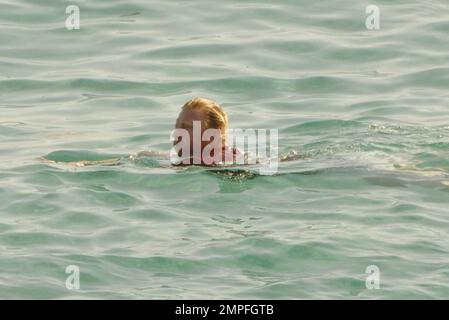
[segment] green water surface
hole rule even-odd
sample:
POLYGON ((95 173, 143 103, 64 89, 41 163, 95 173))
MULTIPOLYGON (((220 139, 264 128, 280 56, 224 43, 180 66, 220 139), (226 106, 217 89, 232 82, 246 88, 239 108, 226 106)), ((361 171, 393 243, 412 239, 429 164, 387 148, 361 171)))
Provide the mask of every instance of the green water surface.
POLYGON ((83 0, 2 0, 0 10, 0 299, 55 299, 206 299, 213 298, 256 299, 290 299, 315 298, 372 299, 449 298, 449 3, 445 0, 412 1, 362 0, 205 1, 83 0), (73 167, 46 163, 40 158, 48 154, 56 161, 98 160, 129 155, 142 150, 168 150, 170 134, 182 103, 197 95, 218 101, 228 113, 231 128, 278 128, 280 152, 298 151, 304 159, 280 165, 278 175, 228 174, 197 168, 170 169, 150 160, 124 161, 115 166, 73 167), (76 4, 81 10, 81 30, 65 29, 66 6, 76 4), (367 30, 365 7, 370 4, 380 6, 380 30, 367 30), (67 290, 65 269, 71 264, 80 268, 80 290, 67 290), (380 271, 380 289, 366 289, 366 267, 376 265, 380 271))

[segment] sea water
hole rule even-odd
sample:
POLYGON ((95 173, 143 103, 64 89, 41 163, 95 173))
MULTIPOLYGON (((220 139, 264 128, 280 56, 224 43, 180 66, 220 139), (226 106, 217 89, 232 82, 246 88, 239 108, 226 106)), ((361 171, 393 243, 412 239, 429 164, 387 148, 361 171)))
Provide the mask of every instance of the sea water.
POLYGON ((0 298, 53 299, 114 298, 137 299, 202 299, 206 298, 269 299, 331 298, 368 299, 449 298, 449 40, 449 3, 445 0, 414 1, 366 0, 314 1, 310 0, 252 1, 111 1, 2 0, 0 10, 0 298), (172 168, 148 157, 128 162, 127 156, 143 150, 169 151, 171 131, 182 104, 196 95, 215 100, 224 107, 233 128, 270 128, 279 130, 279 154, 295 151, 301 156, 298 160, 280 163, 276 175, 261 175, 241 167, 233 172, 198 167, 172 168), (72 166, 41 161, 47 154, 62 161, 126 159, 115 165, 72 166), (79 28, 69 28, 74 12, 65 9, 72 4, 79 8, 79 28))

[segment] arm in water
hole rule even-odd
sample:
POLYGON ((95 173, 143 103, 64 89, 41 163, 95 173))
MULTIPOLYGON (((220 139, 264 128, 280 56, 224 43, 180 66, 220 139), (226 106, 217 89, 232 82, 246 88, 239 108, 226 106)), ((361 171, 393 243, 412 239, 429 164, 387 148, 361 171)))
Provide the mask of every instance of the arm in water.
POLYGON ((127 161, 135 161, 141 158, 149 157, 150 158, 168 158, 168 153, 157 151, 144 151, 127 156, 122 156, 116 155, 106 156, 99 154, 92 155, 92 154, 87 155, 82 152, 62 151, 58 151, 37 159, 40 161, 49 164, 61 164, 67 166, 77 167, 98 166, 116 166, 122 164, 127 161))
MULTIPOLYGON (((124 157, 115 157, 106 159, 96 160, 90 160, 68 161, 62 161, 52 160, 45 157, 41 157, 38 159, 44 163, 53 164, 61 164, 69 166, 77 167, 96 166, 94 165, 105 166, 116 166, 122 164, 123 160, 134 161, 138 160, 140 158, 162 158, 169 159, 169 152, 157 151, 150 150, 148 151, 143 151, 124 157)), ((294 160, 304 159, 305 157, 296 151, 292 150, 285 154, 281 155, 279 158, 279 162, 296 161, 294 160)))

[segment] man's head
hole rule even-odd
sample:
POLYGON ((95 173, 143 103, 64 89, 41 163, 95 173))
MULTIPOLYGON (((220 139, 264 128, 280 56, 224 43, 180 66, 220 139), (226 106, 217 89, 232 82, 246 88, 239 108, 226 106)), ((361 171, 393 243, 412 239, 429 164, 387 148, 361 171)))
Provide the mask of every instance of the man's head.
POLYGON ((226 132, 228 124, 228 119, 226 114, 223 110, 220 105, 213 101, 201 98, 194 98, 187 102, 183 107, 176 121, 176 128, 178 129, 182 128, 187 130, 191 130, 193 126, 193 121, 200 121, 202 130, 203 132, 208 129, 220 129, 222 145, 226 145, 226 132))
MULTIPOLYGON (((204 132, 209 129, 215 129, 219 138, 219 141, 213 141, 216 146, 218 142, 219 149, 226 146, 226 137, 228 122, 227 115, 219 105, 213 101, 201 98, 194 98, 186 103, 183 107, 176 121, 175 129, 183 129, 188 132, 190 139, 190 153, 192 153, 194 143, 199 143, 194 141, 194 133, 193 135, 194 121, 196 125, 201 124, 201 131, 199 139, 200 139, 201 151, 208 145, 210 141, 202 141, 201 136, 202 138, 204 132)), ((180 141, 174 141, 174 145, 180 141)))

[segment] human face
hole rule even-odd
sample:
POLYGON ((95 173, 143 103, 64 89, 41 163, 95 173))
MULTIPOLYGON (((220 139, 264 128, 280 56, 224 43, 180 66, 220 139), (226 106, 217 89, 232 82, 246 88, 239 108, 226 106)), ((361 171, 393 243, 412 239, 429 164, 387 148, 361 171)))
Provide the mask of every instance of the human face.
MULTIPOLYGON (((193 136, 193 122, 198 120, 201 124, 201 133, 200 138, 205 130, 205 125, 206 115, 203 111, 197 110, 183 110, 179 115, 176 121, 175 129, 185 129, 189 133, 190 139, 190 150, 193 150, 193 145, 194 141, 193 136)), ((201 141, 201 150, 208 143, 201 141)), ((175 144, 180 141, 175 141, 174 144, 175 144)))

